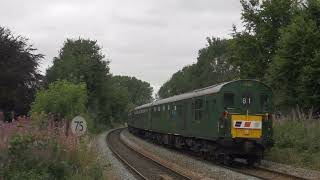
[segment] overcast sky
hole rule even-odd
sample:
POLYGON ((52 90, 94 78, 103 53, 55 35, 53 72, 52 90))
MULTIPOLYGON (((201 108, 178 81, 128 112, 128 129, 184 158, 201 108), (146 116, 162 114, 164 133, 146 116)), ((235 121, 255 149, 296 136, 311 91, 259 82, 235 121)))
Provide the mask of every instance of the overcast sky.
POLYGON ((186 65, 196 62, 198 50, 205 46, 207 36, 224 37, 230 37, 233 24, 241 26, 240 16, 241 10, 240 0, 0 0, 0 26, 4 26, 12 30, 14 34, 27 37, 34 46, 39 49, 39 52, 45 55, 45 59, 41 64, 40 69, 44 72, 52 63, 53 57, 57 55, 66 38, 76 38, 80 37, 94 39, 103 47, 103 52, 111 62, 111 72, 116 75, 125 75, 134 76, 150 83, 156 90, 166 81, 170 78, 172 74, 186 65))

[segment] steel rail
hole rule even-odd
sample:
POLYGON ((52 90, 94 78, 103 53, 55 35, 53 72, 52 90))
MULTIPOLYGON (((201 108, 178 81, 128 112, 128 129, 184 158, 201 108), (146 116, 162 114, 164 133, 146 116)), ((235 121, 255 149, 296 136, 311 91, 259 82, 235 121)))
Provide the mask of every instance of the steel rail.
MULTIPOLYGON (((176 170, 165 165, 142 153, 143 152, 138 151, 124 142, 122 142, 121 138, 119 138, 122 144, 129 149, 137 154, 141 156, 147 160, 152 162, 162 168, 166 169, 170 172, 182 177, 183 179, 187 179, 189 180, 193 179, 177 171, 176 170)), ((127 166, 137 175, 143 179, 148 179, 148 178, 144 176, 141 172, 127 161, 118 153, 117 153, 116 149, 109 144, 110 140, 108 140, 112 137, 109 135, 118 131, 121 131, 126 128, 122 128, 120 129, 115 129, 108 133, 107 138, 107 142, 109 145, 110 150, 115 154, 117 158, 118 158, 127 166)))
POLYGON ((285 173, 264 168, 258 167, 239 168, 232 167, 223 165, 220 166, 222 167, 238 173, 243 174, 261 179, 268 180, 278 180, 276 179, 283 180, 287 180, 285 179, 292 180, 308 180, 306 179, 298 176, 285 173))
MULTIPOLYGON (((285 173, 264 168, 255 166, 253 167, 248 167, 244 168, 244 163, 241 167, 237 167, 239 168, 218 164, 213 162, 214 164, 222 167, 229 170, 242 174, 266 180, 275 180, 279 179, 284 180, 288 179, 293 180, 307 180, 307 179, 295 175, 287 174, 285 173)), ((142 152, 138 151, 126 143, 122 142, 127 148, 133 151, 142 156, 146 159, 155 163, 162 167, 163 167, 185 178, 186 179, 193 179, 171 168, 164 165, 157 161, 152 158, 149 157, 142 153, 142 152)), ((130 167, 131 165, 124 160, 121 160, 121 158, 124 159, 119 155, 118 155, 121 161, 124 161, 131 169, 134 169, 133 171, 140 175, 141 173, 137 170, 133 167, 132 168, 130 167)), ((183 152, 183 153, 188 154, 190 153, 183 152)), ((126 128, 122 128, 121 131, 124 129, 126 128)), ((143 179, 148 179, 144 177, 143 179)), ((212 161, 208 161, 211 162, 212 164, 212 161)))
MULTIPOLYGON (((110 145, 108 146, 111 151, 121 162, 125 164, 125 166, 130 167, 128 168, 136 174, 136 175, 145 180, 147 180, 147 178, 143 175, 135 168, 127 161, 118 153, 112 145, 110 145)), ((108 144, 109 144, 110 140, 109 141, 110 136, 109 135, 115 131, 118 130, 118 129, 114 130, 111 130, 113 131, 109 132, 106 139, 108 144)))

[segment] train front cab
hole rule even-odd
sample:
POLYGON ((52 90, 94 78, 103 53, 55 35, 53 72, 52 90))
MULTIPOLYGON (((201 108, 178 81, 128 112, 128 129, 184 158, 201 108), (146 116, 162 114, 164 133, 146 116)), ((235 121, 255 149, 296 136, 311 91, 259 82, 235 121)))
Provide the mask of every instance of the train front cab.
POLYGON ((220 118, 219 129, 220 136, 224 137, 222 141, 223 145, 235 152, 230 152, 236 159, 237 157, 247 159, 249 164, 260 160, 262 158, 264 150, 272 146, 272 118, 271 114, 272 106, 271 97, 272 99, 272 93, 269 87, 258 81, 242 80, 244 81, 238 81, 229 84, 222 88, 221 94, 223 103, 222 118, 220 118))

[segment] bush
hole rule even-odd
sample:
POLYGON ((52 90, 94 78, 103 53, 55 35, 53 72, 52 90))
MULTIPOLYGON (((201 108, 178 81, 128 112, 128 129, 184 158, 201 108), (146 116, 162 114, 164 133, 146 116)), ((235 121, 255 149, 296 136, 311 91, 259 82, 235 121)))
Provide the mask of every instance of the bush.
POLYGON ((276 121, 274 125, 274 133, 275 145, 267 155, 267 159, 278 162, 282 163, 291 164, 301 167, 308 167, 314 169, 320 170, 320 140, 319 142, 320 134, 320 120, 302 120, 294 121, 286 119, 287 120, 276 121))
POLYGON ((4 177, 7 179, 76 179, 80 179, 100 179, 104 176, 102 167, 100 163, 97 159, 97 155, 89 137, 83 137, 81 141, 76 137, 72 136, 65 137, 63 128, 58 129, 48 129, 44 131, 33 131, 32 133, 24 134, 17 134, 10 138, 10 143, 7 149, 0 149, 0 162, 2 171, 0 173, 0 179, 4 177))
MULTIPOLYGON (((31 110, 31 115, 33 120, 37 122, 42 126, 47 126, 47 119, 54 119, 60 122, 64 121, 69 122, 76 116, 79 115, 83 116, 87 121, 89 130, 92 131, 94 130, 94 125, 89 116, 87 112, 87 89, 85 83, 76 84, 69 82, 65 80, 59 80, 49 84, 49 89, 45 89, 39 90, 36 94, 36 98, 32 105, 31 110)), ((66 127, 68 131, 70 127, 66 127)))
POLYGON ((37 113, 55 114, 65 118, 70 119, 77 115, 86 113, 87 94, 86 85, 83 83, 78 84, 74 84, 65 80, 60 80, 50 84, 48 89, 43 89, 37 92, 35 101, 32 105, 31 110, 32 114, 37 113))

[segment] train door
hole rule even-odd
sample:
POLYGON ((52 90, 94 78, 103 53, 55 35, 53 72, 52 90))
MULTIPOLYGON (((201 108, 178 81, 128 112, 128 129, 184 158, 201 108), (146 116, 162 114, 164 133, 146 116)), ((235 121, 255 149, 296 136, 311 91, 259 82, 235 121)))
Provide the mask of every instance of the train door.
POLYGON ((218 115, 218 111, 216 104, 216 96, 207 96, 205 99, 205 107, 204 105, 205 110, 204 117, 205 115, 204 124, 205 132, 205 136, 209 137, 213 137, 217 136, 218 128, 218 119, 216 118, 218 115))
POLYGON ((153 107, 149 107, 151 108, 148 108, 148 119, 147 120, 149 124, 149 128, 148 126, 149 130, 152 130, 152 119, 153 107))
POLYGON ((186 130, 187 126, 187 117, 188 107, 188 103, 186 102, 183 103, 182 114, 182 130, 186 130))
POLYGON ((186 102, 179 102, 174 104, 174 108, 173 115, 176 126, 175 130, 176 128, 177 133, 183 133, 186 129, 186 122, 187 114, 186 116, 187 109, 186 102))
MULTIPOLYGON (((236 107, 237 99, 238 96, 237 95, 234 91, 229 91, 231 90, 224 92, 222 97, 223 99, 223 111, 221 114, 219 118, 219 129, 218 131, 220 136, 226 136, 224 137, 230 136, 231 127, 230 129, 230 127, 232 123, 227 117, 228 113, 234 113, 238 114, 236 107)), ((241 92, 241 91, 242 90, 238 91, 241 92)))

